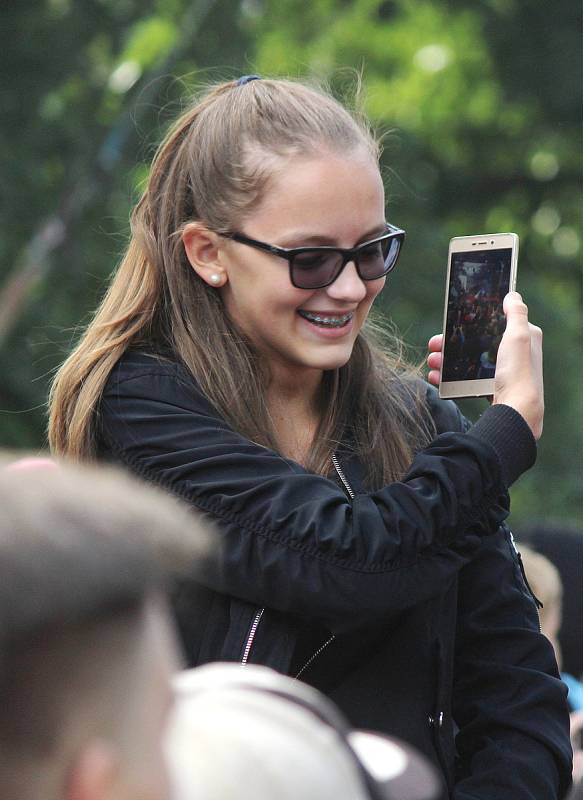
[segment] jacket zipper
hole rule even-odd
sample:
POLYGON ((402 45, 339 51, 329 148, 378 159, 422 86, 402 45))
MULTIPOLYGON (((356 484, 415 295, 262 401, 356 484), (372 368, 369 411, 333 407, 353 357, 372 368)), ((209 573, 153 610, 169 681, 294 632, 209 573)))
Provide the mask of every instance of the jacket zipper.
POLYGON ((297 673, 294 677, 298 680, 303 673, 335 639, 335 635, 331 635, 328 640, 323 643, 318 649, 306 662, 297 673))
POLYGON ((241 665, 244 666, 248 663, 250 653, 257 631, 265 609, 261 608, 256 613, 251 624, 241 660, 241 665))
POLYGON ((431 729, 434 748, 439 762, 442 768, 445 781, 450 793, 452 790, 452 778, 450 768, 446 754, 443 739, 444 733, 443 728, 445 717, 443 709, 446 705, 446 691, 445 687, 446 669, 445 657, 441 641, 436 639, 433 660, 434 660, 436 677, 435 684, 435 702, 433 711, 428 717, 428 723, 431 729))
POLYGON ((334 466, 339 477, 351 500, 355 499, 355 494, 352 489, 341 467, 337 457, 335 453, 333 453, 331 459, 334 466))
MULTIPOLYGON (((312 655, 295 675, 295 679, 299 679, 302 674, 306 671, 321 654, 335 639, 335 635, 331 635, 312 655)), ((334 452, 331 457, 331 461, 344 487, 351 500, 355 499, 355 494, 346 477, 341 467, 338 458, 334 452)))

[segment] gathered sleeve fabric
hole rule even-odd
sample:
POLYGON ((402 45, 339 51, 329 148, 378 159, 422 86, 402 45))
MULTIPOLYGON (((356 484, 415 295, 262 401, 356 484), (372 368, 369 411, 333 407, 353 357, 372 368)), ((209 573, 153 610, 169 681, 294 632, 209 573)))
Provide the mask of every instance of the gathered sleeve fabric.
POLYGON ((111 374, 103 395, 98 417, 98 434, 101 456, 119 461, 147 479, 164 486, 219 523, 214 527, 218 545, 201 579, 210 589, 285 612, 309 615, 337 634, 370 623, 433 597, 474 554, 482 538, 495 531, 508 514, 508 483, 534 461, 536 448, 528 426, 517 412, 505 406, 493 406, 466 432, 443 433, 415 457, 404 479, 375 492, 357 494, 352 503, 335 482, 307 471, 298 464, 249 441, 228 426, 182 366, 138 353, 126 355, 111 374))

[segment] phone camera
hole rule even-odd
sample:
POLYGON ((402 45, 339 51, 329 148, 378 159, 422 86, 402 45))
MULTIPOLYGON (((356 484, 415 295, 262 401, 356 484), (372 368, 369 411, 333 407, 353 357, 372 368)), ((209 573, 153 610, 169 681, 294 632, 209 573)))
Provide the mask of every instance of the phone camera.
POLYGON ((494 240, 491 240, 491 244, 493 245, 494 244, 494 240))

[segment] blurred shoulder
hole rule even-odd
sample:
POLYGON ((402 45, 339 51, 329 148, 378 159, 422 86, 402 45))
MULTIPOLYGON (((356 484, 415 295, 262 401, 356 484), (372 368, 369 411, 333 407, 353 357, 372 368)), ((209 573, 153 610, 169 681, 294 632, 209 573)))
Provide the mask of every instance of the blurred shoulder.
POLYGON ((467 431, 471 424, 463 415, 457 405, 451 400, 445 400, 439 397, 437 388, 427 383, 424 383, 425 397, 425 401, 432 417, 438 434, 451 431, 456 432, 463 432, 467 431))

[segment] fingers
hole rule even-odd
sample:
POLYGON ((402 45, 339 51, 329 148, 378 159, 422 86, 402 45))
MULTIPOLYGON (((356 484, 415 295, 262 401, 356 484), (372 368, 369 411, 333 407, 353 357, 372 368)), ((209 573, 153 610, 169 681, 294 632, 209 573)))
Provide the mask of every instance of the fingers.
POLYGON ((438 386, 440 379, 440 370, 430 370, 427 377, 428 382, 433 385, 438 386))
POLYGON ((428 348, 429 352, 440 352, 443 348, 443 334, 436 334, 430 338, 428 344, 428 348))
POLYGON ((439 352, 429 354, 426 360, 427 364, 430 369, 439 371, 441 369, 442 361, 442 354, 439 352))
POLYGON ((533 345, 539 348, 542 348, 542 344, 543 334, 542 329, 536 325, 529 323, 529 329, 533 345))
POLYGON ((435 386, 439 386, 439 378, 441 371, 441 362, 443 346, 443 334, 437 332, 434 337, 433 335, 427 344, 427 349, 429 350, 429 354, 427 357, 427 365, 429 368, 429 372, 427 375, 427 380, 435 386))
POLYGON ((430 370, 427 377, 429 383, 435 385, 439 385, 441 365, 442 361, 443 335, 441 334, 436 334, 429 339, 428 346, 429 354, 427 357, 427 364, 430 370))

